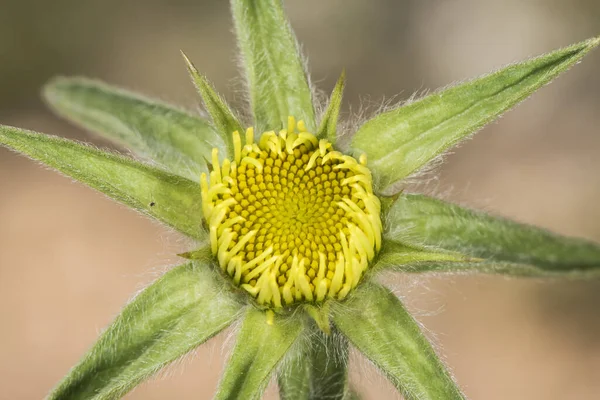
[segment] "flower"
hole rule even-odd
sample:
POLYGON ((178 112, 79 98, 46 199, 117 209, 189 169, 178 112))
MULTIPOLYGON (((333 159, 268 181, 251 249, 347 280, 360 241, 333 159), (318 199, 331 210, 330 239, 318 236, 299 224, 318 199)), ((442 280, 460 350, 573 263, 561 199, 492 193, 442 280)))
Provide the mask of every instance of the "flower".
POLYGON ((347 353, 351 343, 379 368, 407 399, 461 399, 463 394, 401 301, 375 279, 383 271, 414 272, 476 272, 531 276, 595 277, 600 269, 600 246, 583 240, 567 238, 420 195, 400 192, 401 182, 450 147, 463 140, 577 62, 600 42, 597 37, 506 68, 483 77, 439 92, 372 117, 353 132, 338 132, 338 119, 346 75, 342 74, 323 114, 318 116, 294 35, 277 0, 231 0, 235 26, 244 62, 253 119, 243 123, 187 58, 183 56, 211 120, 92 80, 60 77, 46 85, 45 97, 58 113, 133 150, 152 164, 89 147, 81 143, 0 125, 0 144, 48 165, 177 230, 195 241, 190 251, 180 255, 188 261, 172 269, 133 299, 84 357, 49 395, 50 399, 111 399, 120 397, 159 370, 239 320, 236 342, 215 398, 221 399, 251 399, 260 397, 271 377, 276 374, 282 399, 343 398, 352 394, 347 379, 347 353), (338 140, 341 134, 350 134, 347 141, 338 140))
POLYGON ((209 185, 206 172, 201 175, 203 214, 208 228, 212 253, 216 257, 221 268, 239 285, 254 297, 259 305, 278 309, 300 301, 321 303, 327 299, 344 299, 357 285, 381 246, 380 202, 373 193, 371 172, 366 167, 366 158, 362 156, 360 164, 354 158, 335 151, 326 139, 319 139, 307 131, 303 121, 297 121, 290 115, 287 130, 264 132, 255 143, 253 128, 247 128, 244 147, 238 131, 233 133, 234 152, 232 161, 226 158, 221 164, 218 157, 218 149, 213 149, 209 185))

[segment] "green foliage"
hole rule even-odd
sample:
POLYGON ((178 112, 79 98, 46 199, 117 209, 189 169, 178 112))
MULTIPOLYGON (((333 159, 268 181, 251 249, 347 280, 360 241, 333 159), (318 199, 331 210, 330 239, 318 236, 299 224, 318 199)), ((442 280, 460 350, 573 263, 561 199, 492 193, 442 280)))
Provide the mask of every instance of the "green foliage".
MULTIPOLYGON (((414 320, 393 293, 372 281, 383 270, 407 272, 477 272, 532 276, 590 277, 600 270, 600 246, 583 240, 565 237, 423 196, 410 194, 382 198, 383 245, 357 287, 346 299, 266 311, 257 307, 254 299, 244 296, 212 265, 223 250, 205 247, 180 254, 191 261, 170 271, 133 300, 87 354, 50 395, 50 399, 115 399, 240 318, 244 318, 216 395, 216 399, 258 399, 276 370, 283 400, 357 399, 356 393, 349 389, 347 374, 348 344, 352 344, 384 372, 407 400, 460 399, 464 397, 414 320)), ((91 80, 62 78, 52 81, 44 91, 48 103, 60 114, 158 163, 165 170, 76 142, 0 125, 0 144, 39 161, 195 239, 206 240, 198 175, 210 170, 212 148, 233 155, 232 132, 244 129, 232 110, 184 55, 187 66, 214 125, 176 108, 91 80)), ((380 194, 498 116, 570 67, 600 43, 599 37, 503 69, 473 81, 450 88, 377 116, 364 124, 354 136, 350 145, 357 154, 365 152, 380 194)), ((256 131, 260 132, 287 126, 289 115, 304 121, 309 131, 316 132, 315 109, 298 46, 279 0, 230 0, 246 74, 256 131)), ((316 135, 335 144, 345 78, 344 72, 335 86, 316 135)), ((357 244, 369 238, 348 236, 341 246, 364 253, 366 247, 357 244)), ((369 225, 355 212, 352 223, 369 225)), ((218 196, 232 194, 215 185, 218 196)), ((223 218, 227 210, 221 209, 213 218, 223 218)), ((271 286, 271 280, 258 281, 271 286)))
POLYGON ((213 147, 226 151, 224 142, 206 121, 177 108, 100 82, 83 78, 61 78, 52 79, 44 88, 44 96, 46 100, 58 114, 106 138, 131 150, 137 154, 159 164, 169 171, 193 180, 197 181, 201 173, 207 171, 206 160, 210 160, 210 152, 213 147))
POLYGON ((338 119, 342 101, 344 88, 345 88, 345 71, 343 71, 335 86, 330 98, 328 106, 323 117, 319 128, 317 132, 317 137, 322 138, 326 138, 331 143, 335 145, 337 141, 337 129, 338 119))
POLYGON ((281 316, 274 316, 274 321, 270 323, 269 314, 251 307, 246 312, 240 331, 237 336, 237 341, 227 365, 216 396, 216 400, 224 400, 245 399, 252 400, 260 398, 274 370, 290 348, 297 340, 303 328, 302 320, 296 316, 287 317, 281 316))
POLYGON ((332 311, 335 325, 350 341, 386 375, 407 400, 440 400, 463 399, 464 397, 443 365, 425 336, 421 333, 420 328, 395 295, 388 290, 374 283, 366 283, 354 292, 346 303, 336 305, 332 311))
POLYGON ((441 250, 442 249, 429 249, 422 246, 408 245, 388 240, 384 240, 384 244, 373 267, 373 271, 377 272, 387 269, 396 269, 400 268, 405 272, 409 272, 426 268, 422 265, 439 264, 448 265, 449 269, 451 264, 463 264, 469 262, 478 262, 482 260, 472 258, 459 253, 441 250))
POLYGON ((202 217, 201 198, 198 184, 187 179, 115 154, 108 153, 77 142, 6 126, 0 126, 0 144, 10 148, 47 165, 73 178, 140 212, 156 219, 191 237, 202 239, 206 233, 201 229, 202 217))
POLYGON ((436 93, 406 105, 381 114, 366 122, 357 132, 351 142, 352 148, 369 154, 369 167, 379 178, 382 190, 401 179, 417 171, 431 160, 496 118, 579 61, 592 49, 600 43, 600 38, 594 38, 521 63, 515 64, 483 77, 436 93))
POLYGON ((423 273, 429 269, 437 271, 468 271, 501 273, 514 275, 535 276, 555 275, 582 276, 600 273, 600 246, 581 239, 560 236, 539 228, 514 222, 506 219, 467 209, 422 195, 401 195, 388 214, 390 228, 386 234, 388 240, 408 244, 461 253, 471 257, 480 257, 482 262, 431 264, 415 270, 423 273))
POLYGON ((288 116, 293 116, 298 120, 304 120, 309 131, 313 132, 316 126, 311 91, 308 84, 296 39, 286 18, 280 0, 231 0, 231 4, 237 38, 244 64, 252 108, 257 130, 272 129, 276 130, 287 126, 288 116))
POLYGON ((182 53, 190 74, 199 93, 221 137, 226 144, 230 155, 234 155, 232 133, 237 131, 241 134, 244 132, 243 127, 224 100, 218 95, 212 86, 204 76, 200 74, 184 53, 182 53))
POLYGON ((278 376, 279 391, 281 400, 318 400, 322 399, 343 400, 349 396, 347 367, 348 359, 348 344, 346 338, 335 329, 330 334, 326 334, 318 328, 315 324, 311 324, 306 330, 301 340, 303 345, 295 347, 278 376))
POLYGON ((180 358, 231 324, 239 315, 240 305, 217 284, 205 261, 186 264, 173 268, 132 300, 81 361, 49 395, 49 400, 95 400, 120 398, 144 379, 152 375, 171 362, 180 358))

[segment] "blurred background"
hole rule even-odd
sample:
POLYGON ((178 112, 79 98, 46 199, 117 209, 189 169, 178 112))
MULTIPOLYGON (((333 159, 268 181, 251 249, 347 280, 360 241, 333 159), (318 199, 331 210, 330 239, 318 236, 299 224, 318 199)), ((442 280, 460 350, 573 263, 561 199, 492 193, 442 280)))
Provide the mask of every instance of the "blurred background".
MULTIPOLYGON (((187 247, 185 240, 84 187, 0 148, 0 399, 41 399, 84 353, 133 293, 155 278, 167 265, 178 262, 175 253, 187 247)), ((328 93, 343 68, 347 69, 346 113, 393 98, 397 100, 485 73, 491 69, 600 34, 600 3, 596 0, 287 0, 289 16, 308 57, 313 81, 328 93)), ((39 98, 40 87, 54 75, 83 75, 97 78, 195 109, 199 104, 178 51, 182 48, 230 101, 241 106, 243 98, 226 0, 0 0, 0 122, 111 147, 111 145, 52 116, 39 98)), ((597 399, 600 392, 600 283, 468 276, 404 276, 391 280, 397 293, 403 297, 434 338, 468 396, 473 399, 597 399)), ((420 188, 448 199, 560 232, 600 241, 600 51, 596 50, 580 65, 449 155, 434 179, 420 188)), ((221 335, 191 357, 129 394, 129 399, 211 399, 223 364, 225 335, 221 335)), ((354 354, 352 372, 355 383, 367 400, 399 398, 367 362, 354 354)))

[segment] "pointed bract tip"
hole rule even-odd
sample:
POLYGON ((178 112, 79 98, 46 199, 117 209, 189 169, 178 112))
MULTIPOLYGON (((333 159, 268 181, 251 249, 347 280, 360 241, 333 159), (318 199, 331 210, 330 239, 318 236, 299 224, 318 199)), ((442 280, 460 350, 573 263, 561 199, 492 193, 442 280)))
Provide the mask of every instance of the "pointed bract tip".
POLYGON ((191 73, 197 73, 197 69, 196 68, 184 51, 180 49, 180 52, 185 62, 188 69, 191 73))
POLYGON ((201 260, 206 259, 210 257, 210 253, 208 249, 206 248, 201 248, 199 249, 187 252, 177 254, 177 256, 190 260, 201 260))
POLYGON ((346 70, 347 69, 343 68, 339 77, 336 84, 335 88, 338 90, 342 89, 345 87, 346 75, 346 70))
POLYGON ((312 305, 306 305, 305 308, 308 314, 314 321, 319 329, 328 336, 331 334, 331 324, 329 316, 329 302, 325 302, 322 307, 316 307, 312 305))
POLYGON ((575 44, 574 43, 571 47, 577 48, 582 52, 585 54, 592 50, 600 45, 600 36, 596 36, 591 38, 575 44))

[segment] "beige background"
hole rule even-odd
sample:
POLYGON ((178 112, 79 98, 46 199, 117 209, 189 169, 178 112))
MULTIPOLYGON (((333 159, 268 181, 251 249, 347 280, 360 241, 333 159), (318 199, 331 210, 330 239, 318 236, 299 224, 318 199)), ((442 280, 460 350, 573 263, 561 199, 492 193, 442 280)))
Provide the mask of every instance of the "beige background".
MULTIPOLYGON (((154 278, 168 264, 178 261, 172 254, 187 247, 184 240, 94 192, 0 148, 0 399, 40 399, 68 371, 132 294, 154 278)), ((395 96, 399 101, 413 94, 485 73, 490 69, 600 34, 600 3, 594 0, 443 0, 288 0, 288 12, 309 59, 313 80, 328 93, 344 66, 348 75, 346 110, 359 110, 362 104, 376 105, 395 96)), ((0 122, 88 141, 104 147, 109 144, 50 115, 38 97, 39 86, 56 74, 78 74, 96 77, 194 108, 199 104, 178 52, 183 48, 232 103, 243 103, 226 1, 160 0, 0 0, 0 122)), ((390 279, 435 338, 464 389, 472 399, 595 399, 600 391, 600 283, 452 276, 424 277, 404 276, 390 279)), ((600 240, 600 206, 600 50, 577 67, 454 152, 426 189, 444 197, 568 234, 600 240)), ((223 364, 222 336, 167 373, 166 377, 146 383, 128 397, 132 399, 210 399, 223 364)), ((365 361, 353 357, 354 378, 367 399, 399 398, 365 361)))

